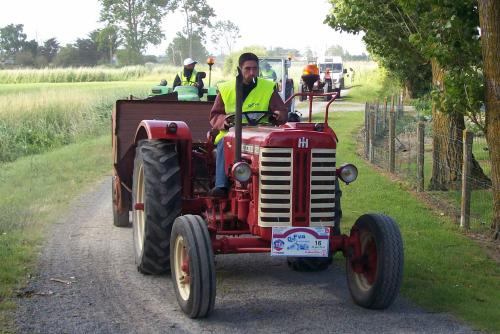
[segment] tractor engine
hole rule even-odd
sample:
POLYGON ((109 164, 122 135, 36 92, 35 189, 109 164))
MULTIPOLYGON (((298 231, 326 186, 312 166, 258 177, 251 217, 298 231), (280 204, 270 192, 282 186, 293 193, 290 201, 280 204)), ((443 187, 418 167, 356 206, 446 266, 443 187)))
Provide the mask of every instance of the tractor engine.
MULTIPOLYGON (((247 190, 247 196, 237 196, 232 205, 233 209, 237 210, 239 219, 246 218, 242 211, 248 212, 247 224, 252 232, 266 239, 270 238, 270 227, 334 227, 336 223, 336 196, 338 189, 336 162, 336 134, 322 123, 288 123, 280 128, 262 127, 245 127, 242 132, 242 160, 250 165, 252 172, 248 182, 239 182, 242 189, 247 190)), ((226 149, 226 171, 230 168, 234 150, 226 149)), ((230 148, 234 143, 234 132, 225 137, 225 147, 230 148)))

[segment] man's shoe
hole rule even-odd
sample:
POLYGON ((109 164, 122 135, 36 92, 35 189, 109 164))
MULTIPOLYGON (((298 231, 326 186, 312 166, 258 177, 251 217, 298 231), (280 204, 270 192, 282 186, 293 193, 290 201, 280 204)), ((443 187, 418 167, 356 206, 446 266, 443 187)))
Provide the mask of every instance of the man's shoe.
POLYGON ((209 193, 209 196, 217 198, 226 198, 228 194, 227 192, 227 188, 223 188, 215 187, 211 189, 209 193))

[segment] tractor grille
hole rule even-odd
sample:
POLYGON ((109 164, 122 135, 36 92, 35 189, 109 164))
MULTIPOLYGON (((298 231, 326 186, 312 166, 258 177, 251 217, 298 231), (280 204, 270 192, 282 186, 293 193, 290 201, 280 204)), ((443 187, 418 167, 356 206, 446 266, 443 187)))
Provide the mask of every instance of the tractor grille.
POLYGON ((291 219, 292 215, 291 210, 292 188, 293 190, 292 179, 293 164, 292 157, 292 149, 288 148, 261 148, 260 151, 259 206, 259 225, 264 227, 279 226, 291 226, 291 219))
MULTIPOLYGON (((335 215, 336 149, 312 149, 309 156, 308 151, 296 153, 298 159, 307 163, 301 167, 299 161, 296 167, 305 170, 297 172, 297 175, 310 172, 310 177, 299 178, 294 182, 304 181, 309 184, 310 196, 293 196, 294 164, 294 158, 292 149, 284 148, 260 148, 259 189, 259 226, 267 227, 278 226, 292 226, 292 198, 294 203, 295 215, 304 212, 303 219, 309 207, 310 226, 334 226, 335 215), (310 203, 306 203, 309 197, 310 203)), ((307 189, 306 184, 296 184, 295 188, 302 192, 307 189)), ((300 219, 300 215, 295 218, 300 219)))
POLYGON ((336 153, 335 149, 312 149, 310 188, 311 192, 310 199, 310 226, 329 226, 334 224, 335 208, 335 186, 336 170, 335 166, 336 160, 336 153))

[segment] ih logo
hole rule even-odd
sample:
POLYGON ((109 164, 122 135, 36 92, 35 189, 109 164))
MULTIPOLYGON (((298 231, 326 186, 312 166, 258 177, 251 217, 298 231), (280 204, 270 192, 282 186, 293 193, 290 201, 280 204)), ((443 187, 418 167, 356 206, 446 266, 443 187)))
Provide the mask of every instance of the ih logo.
POLYGON ((298 148, 308 148, 308 138, 302 137, 298 139, 298 148))

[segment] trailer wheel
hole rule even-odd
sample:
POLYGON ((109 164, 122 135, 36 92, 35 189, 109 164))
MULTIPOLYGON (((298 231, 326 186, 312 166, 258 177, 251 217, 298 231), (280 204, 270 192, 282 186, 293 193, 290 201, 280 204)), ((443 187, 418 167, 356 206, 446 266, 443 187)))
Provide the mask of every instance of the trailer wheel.
POLYGON ((359 234, 362 254, 361 258, 357 261, 351 257, 346 259, 347 282, 352 297, 356 304, 371 309, 384 309, 390 306, 398 294, 402 280, 404 259, 402 238, 397 224, 388 216, 376 214, 366 214, 358 218, 351 231, 359 234))
POLYGON ((179 304, 184 313, 191 318, 199 318, 207 316, 214 309, 216 290, 216 282, 214 256, 210 237, 207 226, 203 219, 199 216, 191 215, 185 215, 177 218, 173 226, 170 247, 171 275, 176 296, 179 304))
POLYGON ((318 258, 319 257, 287 257, 287 263, 290 268, 296 271, 322 271, 327 269, 333 260, 332 254, 331 256, 318 258))
POLYGON ((113 178, 112 185, 112 200, 113 218, 113 222, 114 226, 121 227, 131 227, 129 216, 129 212, 128 208, 121 213, 118 212, 117 199, 118 194, 117 193, 117 186, 121 187, 120 191, 121 199, 121 204, 129 203, 130 199, 130 194, 121 184, 117 184, 113 178))
POLYGON ((180 170, 175 143, 159 140, 143 140, 138 145, 134 164, 133 185, 133 233, 135 257, 136 264, 139 271, 146 274, 159 274, 168 271, 170 264, 170 237, 173 221, 181 214, 181 187, 180 170))

